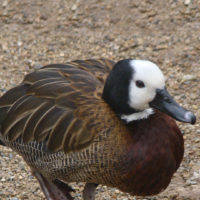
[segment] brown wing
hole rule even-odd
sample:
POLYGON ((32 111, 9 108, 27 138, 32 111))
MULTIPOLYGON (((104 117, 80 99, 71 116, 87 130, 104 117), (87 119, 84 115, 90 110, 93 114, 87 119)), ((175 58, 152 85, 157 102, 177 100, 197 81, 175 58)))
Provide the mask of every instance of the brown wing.
POLYGON ((100 122, 95 121, 95 115, 98 111, 100 104, 104 104, 101 98, 103 87, 105 80, 114 63, 110 60, 100 60, 74 61, 65 65, 60 65, 58 64, 46 66, 32 73, 28 74, 20 85, 10 90, 0 98, 0 122, 2 135, 7 136, 10 141, 16 140, 19 136, 23 138, 24 144, 34 140, 41 141, 47 140, 48 148, 53 151, 58 151, 62 150, 66 152, 82 149, 91 143, 97 131, 95 126, 100 122))

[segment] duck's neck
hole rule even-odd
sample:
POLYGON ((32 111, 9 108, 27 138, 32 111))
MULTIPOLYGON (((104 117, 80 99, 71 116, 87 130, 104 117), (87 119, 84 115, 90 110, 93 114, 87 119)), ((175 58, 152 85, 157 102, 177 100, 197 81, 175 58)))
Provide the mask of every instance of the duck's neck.
POLYGON ((136 112, 131 114, 122 114, 120 117, 121 119, 126 121, 128 123, 132 121, 134 121, 148 118, 149 116, 150 115, 154 113, 153 109, 151 108, 147 108, 149 109, 146 109, 140 112, 136 112))
POLYGON ((125 60, 118 62, 113 68, 107 78, 105 84, 102 95, 103 100, 109 105, 118 116, 120 116, 124 114, 128 115, 136 112, 138 111, 132 108, 131 108, 129 104, 128 105, 129 99, 129 89, 130 81, 132 80, 133 70, 129 65, 130 60, 125 60))

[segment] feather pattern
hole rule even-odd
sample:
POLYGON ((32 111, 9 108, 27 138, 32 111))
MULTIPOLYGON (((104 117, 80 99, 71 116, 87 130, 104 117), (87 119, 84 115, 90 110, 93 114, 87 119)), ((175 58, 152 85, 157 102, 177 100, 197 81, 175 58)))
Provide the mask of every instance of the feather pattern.
POLYGON ((47 144, 49 149, 54 152, 59 151, 69 152, 79 150, 89 145, 95 136, 96 132, 93 124, 92 107, 101 102, 103 105, 101 98, 102 84, 100 83, 105 81, 107 74, 111 69, 114 63, 110 60, 100 60, 74 61, 65 65, 49 65, 27 75, 21 85, 15 89, 15 96, 10 95, 11 93, 4 96, 0 101, 0 108, 8 107, 5 119, 3 121, 1 131, 4 136, 8 136, 9 140, 13 141, 22 136, 25 144, 34 140, 40 142, 48 138, 47 144))

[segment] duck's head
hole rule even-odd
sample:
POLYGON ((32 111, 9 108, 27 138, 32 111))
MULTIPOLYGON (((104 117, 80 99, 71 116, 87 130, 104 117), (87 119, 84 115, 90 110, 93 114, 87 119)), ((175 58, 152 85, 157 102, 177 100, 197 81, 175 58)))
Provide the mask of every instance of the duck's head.
POLYGON ((135 120, 139 120, 147 117, 151 114, 153 114, 153 109, 156 109, 167 114, 173 118, 179 121, 194 124, 196 120, 195 115, 191 112, 185 109, 175 102, 175 101, 172 97, 168 92, 165 86, 165 80, 164 76, 162 72, 157 65, 149 61, 143 60, 137 60, 125 59, 127 60, 122 60, 115 64, 106 81, 102 97, 122 119, 128 122, 135 120))

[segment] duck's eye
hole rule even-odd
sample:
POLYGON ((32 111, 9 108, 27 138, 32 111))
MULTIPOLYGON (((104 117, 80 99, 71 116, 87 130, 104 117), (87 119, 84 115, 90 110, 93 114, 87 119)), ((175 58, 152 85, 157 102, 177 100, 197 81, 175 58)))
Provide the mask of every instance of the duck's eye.
POLYGON ((143 81, 137 80, 136 82, 136 86, 139 88, 141 88, 145 87, 145 85, 143 81))

